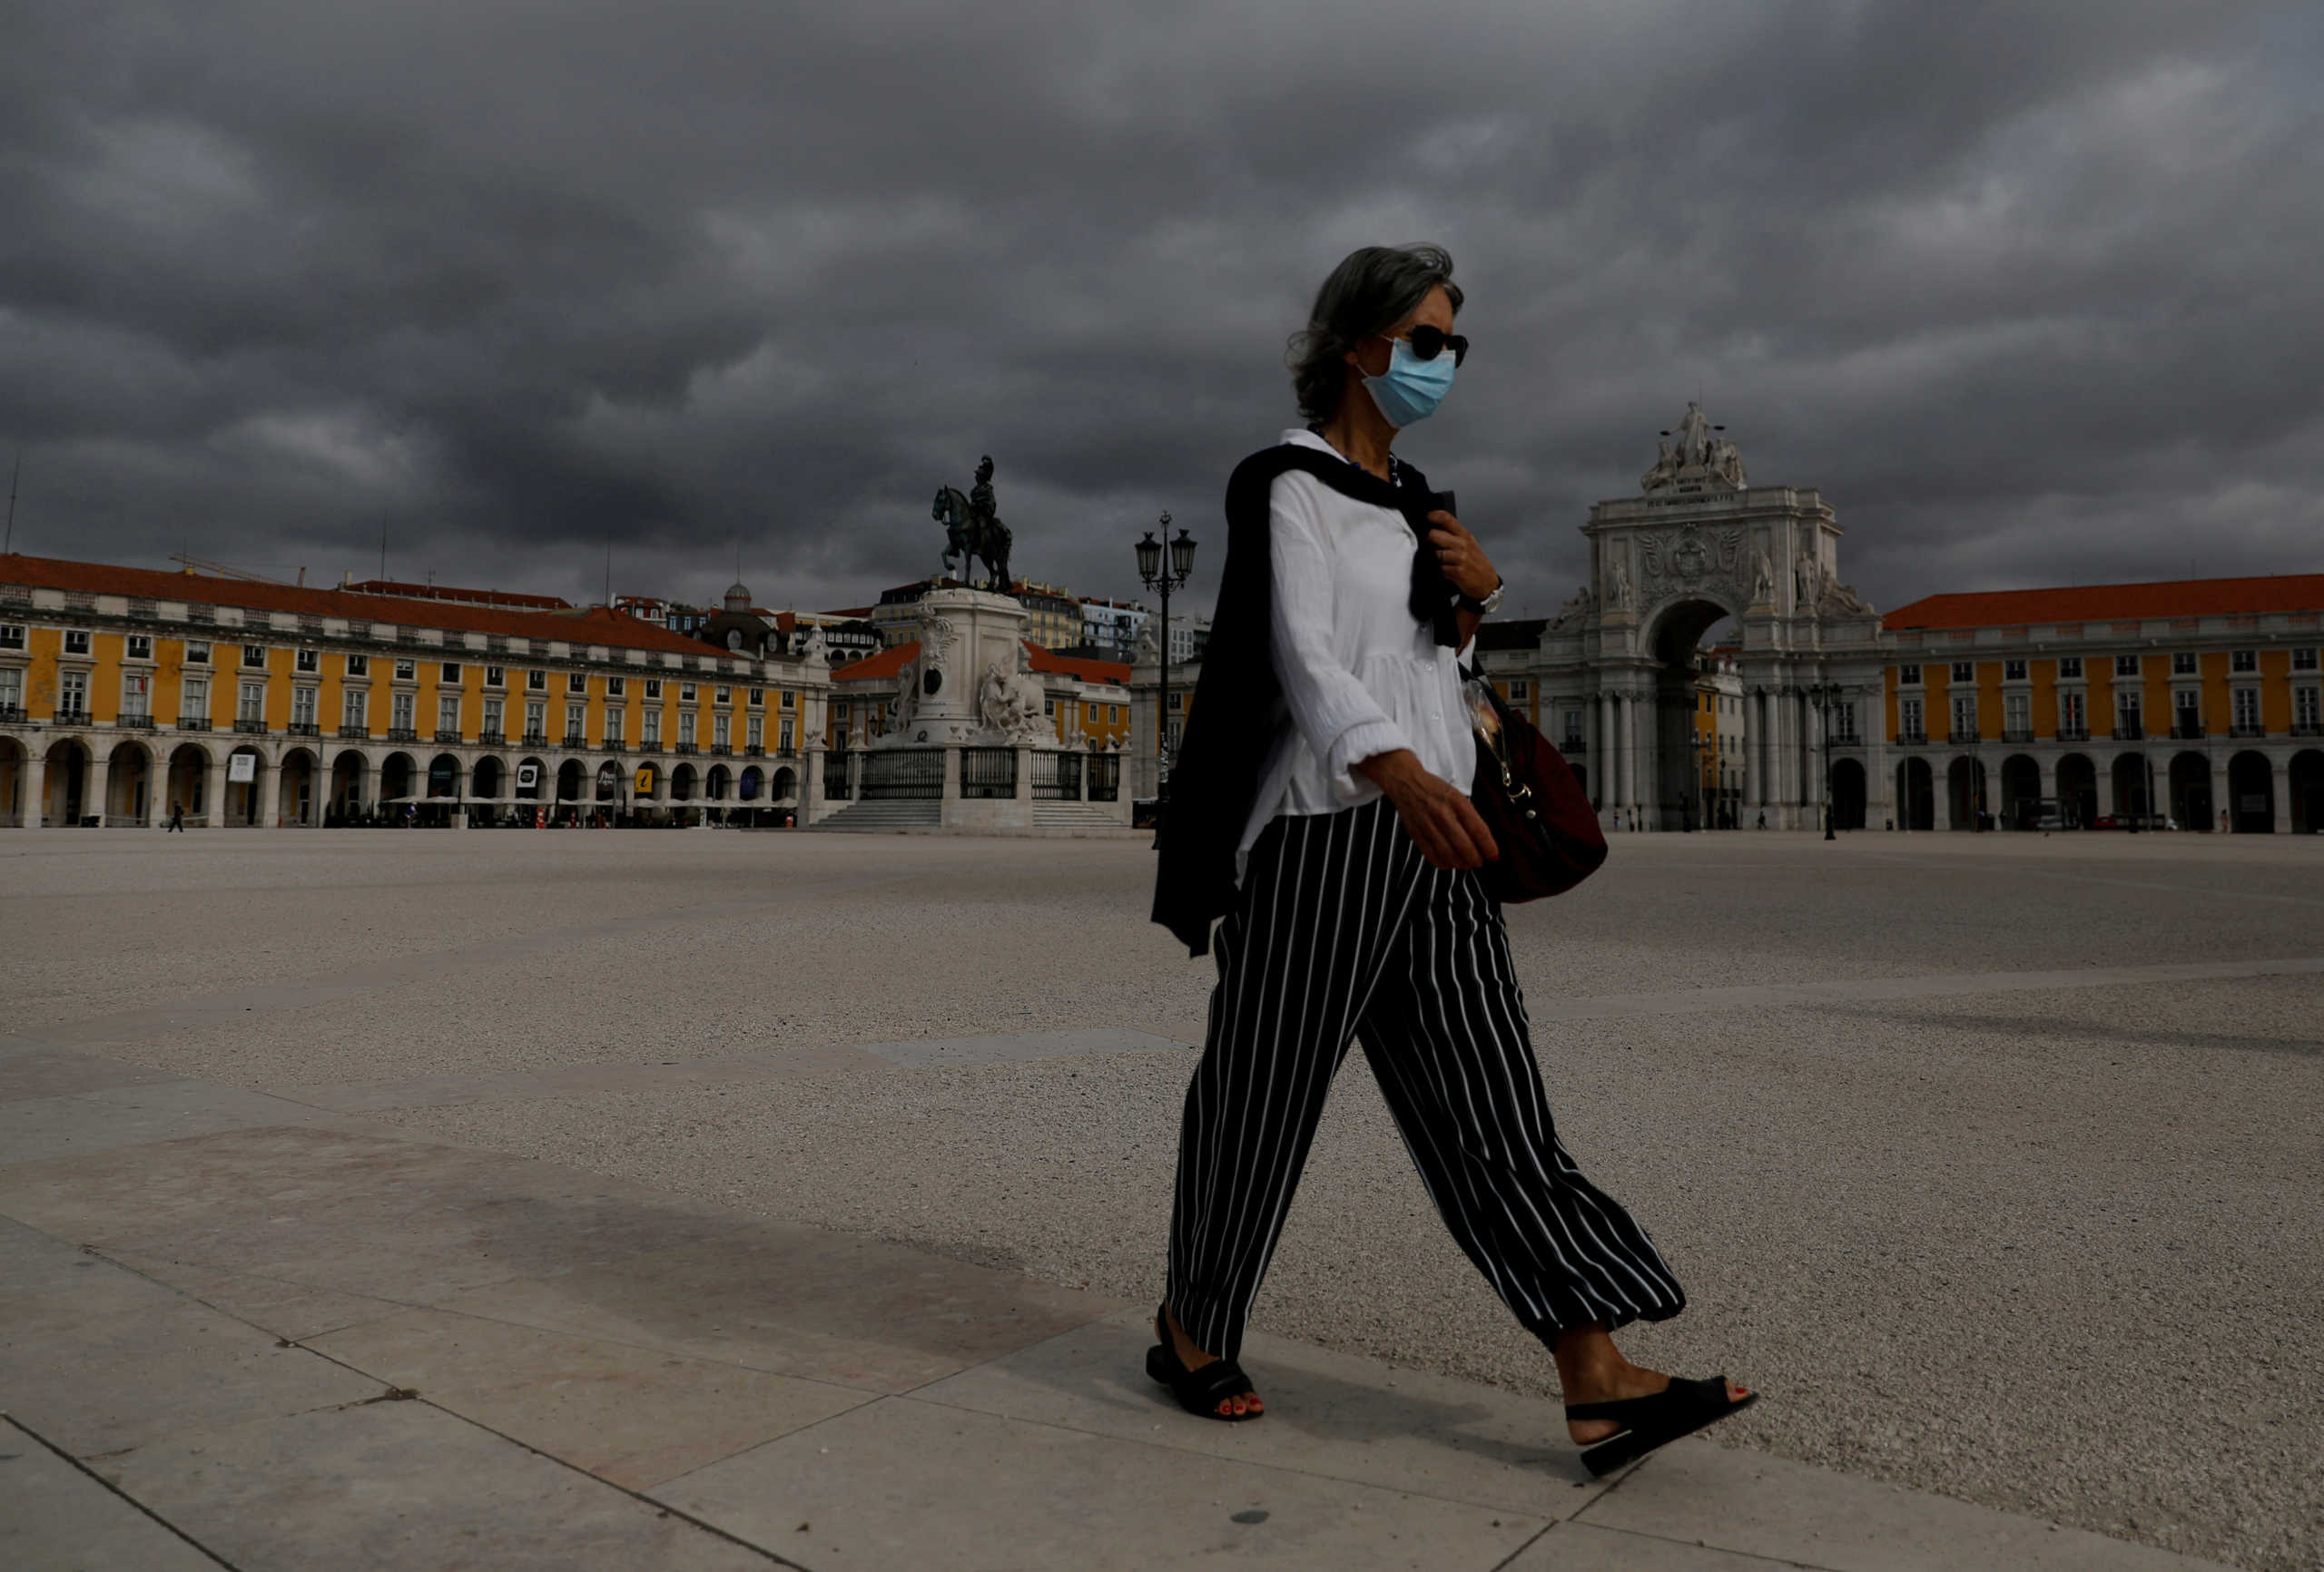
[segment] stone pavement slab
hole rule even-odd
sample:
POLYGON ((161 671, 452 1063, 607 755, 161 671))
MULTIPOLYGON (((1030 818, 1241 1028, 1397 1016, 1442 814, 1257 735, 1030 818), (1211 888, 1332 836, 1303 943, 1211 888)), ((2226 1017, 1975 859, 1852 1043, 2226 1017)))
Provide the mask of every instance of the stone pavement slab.
POLYGON ((921 1389, 915 1399, 1232 1460, 1254 1461, 1396 1491, 1493 1508, 1538 1518, 1572 1515, 1608 1487, 1589 1476, 1550 1407, 1539 1400, 1334 1352, 1262 1332, 1247 1335, 1241 1360, 1270 1402, 1264 1424, 1225 1424, 1187 1414, 1143 1372, 1143 1352, 1153 1341, 1151 1311, 1135 1307, 921 1389))
POLYGON ((911 1568, 917 1572, 1074 1572, 1223 1566, 1264 1567, 1282 1572, 1365 1572, 1374 1568, 1488 1572, 1542 1528, 1543 1518, 1381 1489, 1293 1469, 1229 1460, 905 1399, 887 1399, 668 1483, 652 1495, 812 1567, 911 1568))
POLYGON ((21 1164, 92 1154, 192 1135, 301 1121, 311 1116, 314 1110, 264 1094, 174 1076, 133 1084, 115 1084, 74 1095, 31 1099, 0 1105, 0 1164, 21 1164))
POLYGON ((0 1566, 22 1572, 218 1572, 222 1564, 16 1426, 0 1419, 0 1566))
POLYGON ((906 1391, 1118 1309, 1118 1302, 873 1241, 795 1225, 755 1223, 728 1238, 580 1269, 554 1278, 507 1281, 447 1299, 448 1310, 877 1391, 906 1391))
POLYGON ((282 1417, 180 1437, 96 1466, 126 1493, 213 1550, 239 1572, 767 1572, 771 1558, 423 1402, 402 1400, 282 1417))
POLYGON ((1807 1564, 1772 1561, 1765 1557, 1670 1539, 1603 1528, 1582 1521, 1559 1523, 1545 1532, 1497 1572, 1770 1572, 1807 1564))
POLYGON ((2226 1572, 2218 1564, 1761 1454, 1729 1450, 1696 1439, 1662 1449, 1580 1514, 1582 1522, 1686 1544, 1703 1543, 1750 1555, 1845 1572, 2226 1572))
POLYGON ((866 1391, 440 1312, 418 1310, 310 1340, 308 1346, 388 1384, 419 1391, 433 1404, 624 1488, 643 1489, 873 1400, 866 1391))
POLYGON ((0 1105, 34 1099, 74 1095, 102 1089, 183 1080, 172 1074, 103 1056, 47 1048, 28 1048, 0 1056, 0 1105))
POLYGON ((1124 1028, 1103 1027, 1060 1031, 926 1039, 862 1045, 862 1050, 899 1066, 914 1068, 1164 1049, 1187 1048, 1192 1046, 1171 1038, 1124 1028))

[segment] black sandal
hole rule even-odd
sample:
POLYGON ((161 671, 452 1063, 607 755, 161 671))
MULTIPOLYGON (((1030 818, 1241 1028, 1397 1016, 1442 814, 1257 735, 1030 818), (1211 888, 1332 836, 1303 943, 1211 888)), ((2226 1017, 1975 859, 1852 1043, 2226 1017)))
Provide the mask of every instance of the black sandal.
POLYGON ((1592 1477, 1600 1477, 1673 1440, 1696 1432, 1751 1405, 1758 1399, 1756 1391, 1730 1402, 1724 1376, 1697 1380, 1672 1379, 1663 1391, 1633 1399, 1566 1405, 1563 1412, 1570 1422, 1606 1420, 1618 1422, 1625 1428, 1581 1454, 1592 1477))
POLYGON ((1156 1326, 1158 1344, 1147 1351, 1146 1371, 1154 1380, 1168 1389, 1186 1410, 1201 1417, 1228 1422, 1239 1422, 1262 1417, 1258 1412, 1219 1413, 1218 1403, 1255 1390, 1249 1379, 1235 1361, 1218 1360, 1193 1371, 1187 1368, 1177 1354, 1162 1309, 1157 1309, 1156 1326))

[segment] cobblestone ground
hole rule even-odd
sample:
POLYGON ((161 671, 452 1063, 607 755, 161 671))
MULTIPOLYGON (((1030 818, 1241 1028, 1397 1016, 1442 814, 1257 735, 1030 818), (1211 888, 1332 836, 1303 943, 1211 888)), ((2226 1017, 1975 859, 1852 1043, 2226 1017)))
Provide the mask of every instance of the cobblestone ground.
MULTIPOLYGON (((1690 1290, 1688 1313, 1630 1339, 1635 1355, 1699 1374, 1723 1368, 1768 1394, 1721 1439, 2259 1568, 2323 1567, 2324 1288, 2315 1221, 2324 1143, 2324 840, 2181 836, 1620 836, 1607 870, 1569 898, 1511 912, 1512 935, 1560 1128, 1587 1169, 1642 1218, 1690 1290)), ((0 834, 1 1030, 332 1107, 459 1144, 534 1155, 1135 1298, 1157 1294, 1178 1096, 1200 1032, 1210 970, 1145 921, 1151 855, 1138 840, 979 840, 700 832, 112 832, 0 834), (907 1052, 858 1046, 978 1038, 907 1052)), ((1258 1313, 1260 1326, 1329 1346, 1546 1394, 1552 1373, 1441 1234, 1357 1055, 1350 1058, 1258 1313)))

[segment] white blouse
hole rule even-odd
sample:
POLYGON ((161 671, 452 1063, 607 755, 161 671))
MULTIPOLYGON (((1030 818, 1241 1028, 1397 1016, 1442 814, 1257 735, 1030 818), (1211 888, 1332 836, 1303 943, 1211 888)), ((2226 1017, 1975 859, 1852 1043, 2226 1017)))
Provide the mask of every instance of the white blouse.
MULTIPOLYGON (((1274 817, 1334 812, 1377 799, 1381 790, 1352 767, 1377 754, 1409 747, 1428 771, 1465 791, 1474 772, 1475 747, 1461 688, 1457 653, 1434 642, 1432 629, 1415 620, 1407 605, 1416 537, 1400 512, 1347 496, 1303 471, 1277 476, 1271 489, 1272 650, 1284 707, 1236 862, 1238 882, 1250 849, 1274 817)), ((1281 439, 1337 455, 1326 441, 1302 427, 1281 439)))

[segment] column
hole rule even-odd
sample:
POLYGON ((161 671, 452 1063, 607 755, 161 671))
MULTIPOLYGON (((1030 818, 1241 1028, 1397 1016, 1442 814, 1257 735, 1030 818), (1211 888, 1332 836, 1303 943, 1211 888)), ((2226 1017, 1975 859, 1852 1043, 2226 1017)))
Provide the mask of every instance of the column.
POLYGON ((1015 749, 1015 765, 1016 769, 1014 800, 1020 803, 1029 804, 1032 799, 1032 781, 1033 759, 1035 751, 1032 747, 1020 745, 1015 749))
POLYGON ((28 746, 20 775, 22 809, 19 824, 26 829, 41 828, 44 814, 45 785, 45 755, 28 746))
POLYGON ((2112 758, 2098 763, 2095 772, 2095 784, 2097 812, 2100 817, 2111 816, 2114 811, 2112 758))
POLYGON ((261 772, 259 827, 271 829, 278 826, 281 805, 281 765, 278 760, 270 760, 261 755, 258 768, 261 772))
POLYGON ((1594 776, 1597 785, 1595 798, 1600 810, 1611 810, 1616 806, 1617 757, 1618 729, 1615 718, 1615 701, 1611 693, 1601 691, 1595 704, 1596 722, 1594 776))
POLYGON ((2273 818, 2272 830, 2275 834, 2282 835, 2291 833, 2290 781, 2288 758, 2279 757, 2271 761, 2273 818))
POLYGON ((100 828, 103 827, 109 790, 110 757, 97 752, 93 747, 89 763, 84 775, 84 790, 81 809, 82 817, 94 816, 100 828))
POLYGON ((1756 811, 1762 802, 1764 768, 1761 757, 1764 740, 1764 730, 1760 706, 1761 695, 1757 689, 1747 689, 1742 696, 1744 728, 1742 768, 1744 776, 1742 802, 1746 819, 1743 827, 1748 828, 1756 822, 1756 811))
POLYGON ((145 800, 142 808, 132 804, 136 827, 151 829, 161 820, 165 810, 162 809, 160 801, 166 787, 166 768, 152 748, 148 748, 145 772, 145 800))
POLYGON ((2221 813, 2227 812, 2226 827, 2231 830, 2234 821, 2229 774, 2225 757, 2217 746, 2211 749, 2210 769, 2212 798, 2210 820, 2206 828, 2216 830, 2221 827, 2221 813))
POLYGON ((1640 801, 1636 797, 1636 731, 1639 727, 1639 704, 1628 694, 1615 694, 1615 722, 1620 730, 1614 747, 1622 764, 1620 790, 1615 792, 1615 807, 1633 809, 1640 801))
POLYGON ((1824 799, 1818 714, 1813 701, 1803 692, 1797 695, 1799 736, 1801 740, 1800 761, 1801 802, 1807 811, 1802 827, 1821 830, 1821 805, 1824 799))

